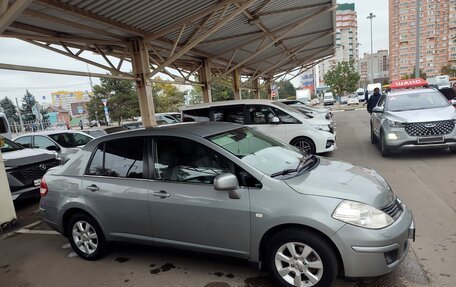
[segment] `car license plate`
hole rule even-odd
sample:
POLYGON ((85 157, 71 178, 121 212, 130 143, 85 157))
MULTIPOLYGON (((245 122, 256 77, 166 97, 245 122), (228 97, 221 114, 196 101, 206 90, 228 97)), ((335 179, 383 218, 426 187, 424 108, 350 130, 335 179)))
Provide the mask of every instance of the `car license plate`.
POLYGON ((435 136, 431 137, 418 137, 418 139, 417 140, 419 144, 436 143, 443 143, 444 141, 444 137, 442 136, 435 136))
POLYGON ((37 187, 40 186, 41 182, 41 179, 36 179, 38 180, 34 180, 34 184, 36 188, 37 187))

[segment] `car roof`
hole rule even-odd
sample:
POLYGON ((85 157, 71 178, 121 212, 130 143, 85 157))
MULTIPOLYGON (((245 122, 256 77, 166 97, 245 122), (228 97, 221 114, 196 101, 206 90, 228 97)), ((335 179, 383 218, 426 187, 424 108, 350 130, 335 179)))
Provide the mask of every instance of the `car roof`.
POLYGON ((220 101, 216 102, 206 103, 197 104, 189 106, 185 106, 181 109, 183 110, 187 110, 205 108, 215 107, 222 106, 234 105, 253 104, 270 104, 274 102, 275 101, 270 100, 260 99, 245 99, 243 100, 236 100, 220 101))
POLYGON ((68 133, 75 134, 82 134, 87 135, 86 133, 78 131, 70 130, 56 130, 52 131, 40 131, 32 133, 24 134, 17 137, 15 139, 26 136, 43 135, 51 135, 68 133))
POLYGON ((430 93, 430 92, 435 93, 440 93, 434 89, 430 88, 422 88, 420 89, 403 89, 390 92, 387 96, 395 96, 402 95, 417 94, 425 92, 430 93))
POLYGON ((185 136, 192 135, 203 138, 208 136, 225 132, 235 129, 241 128, 244 126, 226 122, 190 122, 188 123, 182 123, 172 124, 148 128, 142 128, 131 130, 122 131, 106 135, 102 139, 98 138, 90 142, 86 146, 98 145, 100 141, 120 139, 131 137, 146 136, 185 136))

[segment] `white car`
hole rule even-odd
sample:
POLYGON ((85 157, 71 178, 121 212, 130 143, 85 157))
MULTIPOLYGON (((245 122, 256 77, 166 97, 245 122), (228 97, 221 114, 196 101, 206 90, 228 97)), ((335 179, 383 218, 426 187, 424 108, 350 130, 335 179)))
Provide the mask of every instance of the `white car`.
POLYGON ((306 118, 306 121, 316 128, 320 130, 327 131, 334 133, 334 124, 332 121, 332 119, 328 120, 324 118, 322 118, 318 116, 314 117, 311 113, 310 115, 308 111, 305 107, 302 107, 302 105, 291 105, 291 107, 303 114, 306 118))
POLYGON ((328 92, 324 94, 323 101, 325 106, 328 105, 332 105, 336 102, 335 101, 333 94, 330 92, 328 92))
POLYGON ((323 153, 332 151, 336 148, 335 135, 326 129, 329 127, 316 127, 309 123, 307 117, 298 111, 282 103, 268 100, 241 100, 237 101, 229 101, 199 104, 192 106, 184 107, 182 111, 183 118, 183 122, 212 121, 231 122, 255 127, 260 131, 299 148, 307 153, 323 153))
POLYGON ((359 103, 359 98, 357 94, 353 94, 348 97, 348 99, 347 104, 350 105, 358 105, 359 103))

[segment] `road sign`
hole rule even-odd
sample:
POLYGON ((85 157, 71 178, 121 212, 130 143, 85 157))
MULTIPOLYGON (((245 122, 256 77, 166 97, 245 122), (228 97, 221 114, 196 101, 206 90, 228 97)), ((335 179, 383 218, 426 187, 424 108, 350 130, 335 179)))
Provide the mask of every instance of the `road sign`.
POLYGON ((105 106, 104 108, 104 112, 107 113, 108 113, 109 109, 108 111, 108 107, 105 106))
POLYGON ((107 99, 103 99, 101 100, 104 106, 106 107, 108 99, 107 101, 107 99))
POLYGON ((78 106, 77 109, 77 110, 79 114, 83 114, 84 112, 83 107, 82 106, 78 106))

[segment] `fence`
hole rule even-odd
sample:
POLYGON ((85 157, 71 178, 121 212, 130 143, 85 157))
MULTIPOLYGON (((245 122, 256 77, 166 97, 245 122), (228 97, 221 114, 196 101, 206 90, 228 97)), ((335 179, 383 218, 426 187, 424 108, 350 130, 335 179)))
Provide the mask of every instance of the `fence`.
POLYGON ((21 127, 21 123, 10 121, 11 132, 15 134, 20 134, 29 132, 33 132, 46 130, 57 129, 66 129, 66 125, 65 127, 56 126, 58 127, 53 128, 49 120, 37 120, 35 121, 24 121, 21 127))

